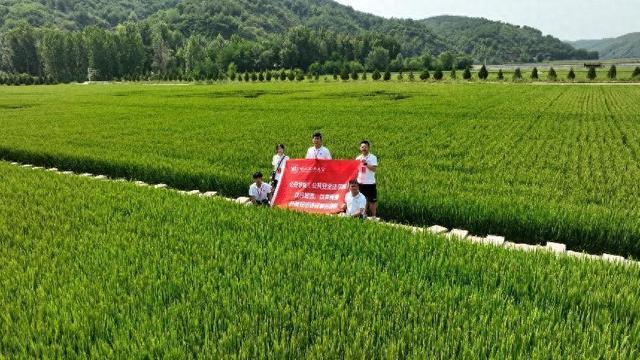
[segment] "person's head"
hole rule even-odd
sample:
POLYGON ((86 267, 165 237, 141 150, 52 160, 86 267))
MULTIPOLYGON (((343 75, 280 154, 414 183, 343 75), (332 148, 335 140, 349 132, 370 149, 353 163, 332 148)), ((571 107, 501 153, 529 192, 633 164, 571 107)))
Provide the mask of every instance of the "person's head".
POLYGON ((365 140, 362 140, 360 144, 360 152, 365 155, 366 155, 369 153, 370 145, 369 141, 365 140))
POLYGON ((359 193, 359 185, 357 181, 358 180, 351 180, 349 183, 349 187, 352 195, 355 196, 359 193))
POLYGON ((322 146, 322 134, 319 132, 317 132, 312 135, 312 141, 314 145, 314 146, 318 148, 322 146))
POLYGON ((261 185, 262 183, 263 178, 263 174, 259 171, 253 174, 253 178, 254 182, 258 185, 261 185))
POLYGON ((276 153, 279 155, 283 155, 285 150, 285 146, 282 144, 277 144, 275 148, 276 153))

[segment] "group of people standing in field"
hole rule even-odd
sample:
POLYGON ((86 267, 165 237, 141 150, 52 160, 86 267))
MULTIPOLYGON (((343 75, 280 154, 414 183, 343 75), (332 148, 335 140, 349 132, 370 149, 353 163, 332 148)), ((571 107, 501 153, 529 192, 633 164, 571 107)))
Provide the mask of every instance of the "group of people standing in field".
MULTIPOLYGON (((368 215, 375 218, 377 214, 377 196, 376 173, 378 165, 377 157, 370 153, 370 143, 366 140, 362 140, 359 147, 360 153, 355 159, 361 162, 357 177, 349 182, 349 191, 345 197, 345 202, 342 214, 344 216, 364 218, 368 215)), ((249 188, 249 197, 254 205, 269 205, 274 191, 282 177, 286 163, 289 158, 285 153, 285 147, 282 143, 275 146, 276 153, 272 159, 273 170, 270 183, 263 182, 263 173, 257 172, 252 176, 254 181, 249 188)), ((314 133, 312 137, 313 146, 307 150, 305 159, 328 160, 333 160, 328 148, 324 146, 321 133, 314 133)))

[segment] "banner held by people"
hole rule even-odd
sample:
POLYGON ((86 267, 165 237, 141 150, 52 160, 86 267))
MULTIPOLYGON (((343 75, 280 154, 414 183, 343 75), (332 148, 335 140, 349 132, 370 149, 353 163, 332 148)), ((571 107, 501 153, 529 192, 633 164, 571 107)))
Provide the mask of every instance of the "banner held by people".
POLYGON ((349 189, 349 181, 356 178, 361 164, 358 160, 303 160, 295 159, 287 161, 284 171, 276 189, 272 202, 273 207, 287 208, 293 210, 312 213, 333 214, 340 213, 343 209, 345 196, 349 189))

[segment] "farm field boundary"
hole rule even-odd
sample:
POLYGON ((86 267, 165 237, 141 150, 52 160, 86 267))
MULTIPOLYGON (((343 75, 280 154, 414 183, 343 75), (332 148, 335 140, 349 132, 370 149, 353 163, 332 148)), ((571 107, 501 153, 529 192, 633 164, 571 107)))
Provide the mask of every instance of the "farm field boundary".
MULTIPOLYGON (((450 240, 468 241, 473 243, 498 247, 502 247, 513 250, 529 252, 545 251, 567 256, 590 260, 601 260, 618 264, 640 266, 640 261, 636 261, 632 259, 626 259, 622 256, 609 254, 605 253, 600 255, 589 254, 568 250, 566 244, 549 242, 544 246, 510 242, 505 240, 504 236, 490 235, 483 237, 474 235, 463 229, 451 229, 438 225, 434 225, 426 228, 421 227, 382 221, 376 221, 381 225, 394 227, 400 229, 407 230, 415 234, 422 233, 430 233, 434 235, 442 236, 450 240)), ((211 191, 203 192, 199 190, 193 190, 189 191, 171 188, 166 184, 150 184, 139 180, 133 182, 137 185, 143 187, 151 187, 155 189, 176 191, 184 195, 204 197, 212 197, 216 196, 231 202, 243 205, 252 205, 247 197, 232 198, 219 196, 217 192, 211 191)), ((62 171, 57 168, 47 168, 15 162, 5 162, 11 165, 29 169, 47 171, 57 173, 64 175, 72 175, 99 180, 120 181, 128 181, 124 179, 113 179, 106 175, 97 175, 90 173, 75 173, 71 171, 62 171)))

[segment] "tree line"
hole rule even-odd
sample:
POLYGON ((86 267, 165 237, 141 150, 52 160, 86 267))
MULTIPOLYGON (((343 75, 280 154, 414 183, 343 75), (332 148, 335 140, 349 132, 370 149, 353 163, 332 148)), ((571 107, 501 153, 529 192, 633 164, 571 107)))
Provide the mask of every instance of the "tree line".
POLYGON ((69 31, 18 26, 0 36, 0 71, 4 72, 4 77, 31 78, 33 82, 51 83, 93 80, 134 80, 151 79, 180 80, 213 80, 227 78, 230 71, 238 73, 275 71, 279 69, 292 69, 311 74, 335 74, 378 70, 390 72, 431 70, 438 68, 449 70, 454 68, 463 69, 471 65, 473 61, 469 56, 446 51, 434 56, 428 52, 412 57, 403 56, 400 42, 393 37, 371 32, 353 35, 324 31, 312 30, 303 26, 294 27, 283 34, 271 38, 252 41, 235 36, 224 38, 220 35, 210 38, 200 35, 185 36, 161 23, 153 25, 131 22, 118 25, 113 31, 89 26, 81 31, 69 31))

